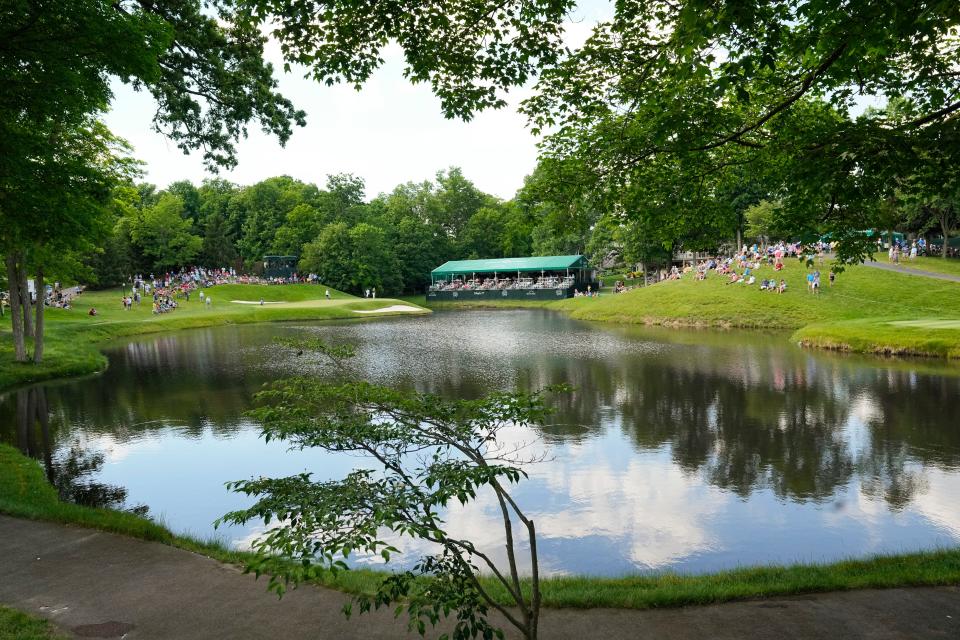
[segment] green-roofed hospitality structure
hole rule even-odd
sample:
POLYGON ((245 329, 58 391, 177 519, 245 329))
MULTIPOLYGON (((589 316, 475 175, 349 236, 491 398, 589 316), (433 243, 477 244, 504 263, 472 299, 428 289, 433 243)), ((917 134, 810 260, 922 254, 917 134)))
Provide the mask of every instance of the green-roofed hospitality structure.
POLYGON ((562 256, 547 256, 449 261, 431 271, 431 284, 427 292, 427 301, 449 301, 487 299, 553 299, 571 297, 578 291, 597 290, 596 274, 583 255, 566 255, 562 256))

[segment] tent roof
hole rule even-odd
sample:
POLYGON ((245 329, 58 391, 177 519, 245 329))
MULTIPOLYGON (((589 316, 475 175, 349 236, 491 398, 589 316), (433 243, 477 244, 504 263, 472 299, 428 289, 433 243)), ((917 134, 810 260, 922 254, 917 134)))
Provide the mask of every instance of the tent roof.
POLYGON ((588 264, 583 255, 568 255, 566 256, 553 256, 468 260, 449 261, 431 271, 433 276, 445 276, 478 273, 496 273, 553 271, 564 270, 570 268, 587 268, 588 264))

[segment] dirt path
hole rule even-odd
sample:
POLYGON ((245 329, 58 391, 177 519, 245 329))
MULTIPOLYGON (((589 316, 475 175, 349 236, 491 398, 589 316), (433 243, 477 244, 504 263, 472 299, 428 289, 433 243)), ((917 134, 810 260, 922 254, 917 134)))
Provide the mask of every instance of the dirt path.
MULTIPOLYGON (((391 613, 379 612, 346 620, 339 610, 348 597, 332 590, 306 587, 290 592, 281 601, 265 591, 265 583, 213 560, 164 545, 91 530, 0 516, 0 603, 49 618, 74 637, 146 639, 345 639, 416 638, 391 613)), ((807 639, 943 639, 960 637, 960 587, 944 587, 834 593, 702 607, 648 611, 610 610, 545 610, 540 634, 541 640, 606 639, 735 639, 776 640, 807 639)))
POLYGON ((867 261, 863 264, 868 267, 889 271, 912 275, 956 282, 960 282, 960 276, 949 274, 934 272, 918 269, 901 264, 893 264, 885 262, 867 261))

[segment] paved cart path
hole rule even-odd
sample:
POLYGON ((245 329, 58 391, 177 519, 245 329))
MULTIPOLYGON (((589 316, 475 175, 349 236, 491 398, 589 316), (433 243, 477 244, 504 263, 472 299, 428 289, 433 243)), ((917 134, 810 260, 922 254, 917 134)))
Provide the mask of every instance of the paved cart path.
POLYGON ((863 264, 868 267, 875 268, 887 271, 891 271, 900 273, 956 282, 960 282, 960 276, 923 270, 911 267, 901 264, 894 264, 886 262, 867 261, 863 264))
MULTIPOLYGON (((288 593, 281 601, 265 591, 265 583, 217 561, 164 545, 86 529, 0 516, 0 604, 49 618, 73 637, 112 637, 162 639, 348 639, 416 638, 389 613, 381 612, 346 620, 339 611, 347 596, 328 589, 305 587, 288 593)), ((700 607, 649 611, 609 610, 544 610, 540 637, 544 640, 597 638, 616 639, 808 639, 960 639, 960 586, 832 593, 700 607)))

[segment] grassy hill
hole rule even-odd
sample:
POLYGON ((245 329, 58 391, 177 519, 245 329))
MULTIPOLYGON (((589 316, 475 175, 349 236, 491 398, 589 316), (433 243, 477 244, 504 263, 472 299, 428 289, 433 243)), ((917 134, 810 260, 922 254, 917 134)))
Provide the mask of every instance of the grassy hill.
MULTIPOLYGON (((776 275, 771 267, 760 268, 756 278, 784 278, 789 285, 786 294, 760 291, 758 285, 727 284, 727 279, 712 272, 705 281, 698 282, 688 275, 678 281, 669 281, 621 294, 606 294, 596 298, 575 298, 551 303, 550 307, 584 320, 668 325, 761 328, 793 330, 795 339, 811 346, 865 352, 960 357, 960 283, 885 271, 865 266, 850 267, 838 276, 834 287, 828 286, 826 275, 830 266, 820 267, 823 283, 820 295, 807 293, 805 278, 808 270, 797 261, 788 261, 784 270, 776 275)), ((928 260, 910 266, 928 270, 928 260)))
POLYGON ((305 284, 276 285, 217 285, 205 290, 213 299, 211 306, 201 303, 195 291, 189 301, 178 300, 179 309, 159 315, 152 313, 152 299, 147 297, 130 311, 123 310, 121 302, 123 292, 118 289, 83 293, 74 300, 73 310, 47 309, 45 315, 47 328, 44 362, 39 365, 13 363, 9 313, 0 320, 0 390, 26 383, 66 376, 95 372, 106 366, 106 360, 96 347, 98 343, 117 337, 217 325, 277 321, 351 319, 383 315, 430 313, 427 309, 405 302, 413 311, 386 311, 381 314, 359 313, 385 309, 402 303, 394 299, 363 299, 330 288, 331 300, 325 298, 326 286, 305 284), (87 315, 90 308, 97 309, 97 316, 87 315), (243 303, 258 303, 262 298, 265 305, 243 303))

